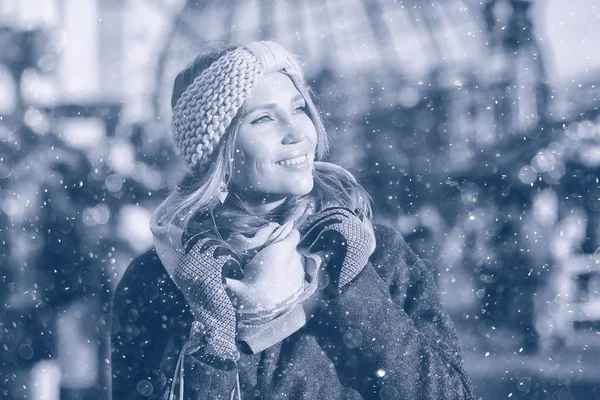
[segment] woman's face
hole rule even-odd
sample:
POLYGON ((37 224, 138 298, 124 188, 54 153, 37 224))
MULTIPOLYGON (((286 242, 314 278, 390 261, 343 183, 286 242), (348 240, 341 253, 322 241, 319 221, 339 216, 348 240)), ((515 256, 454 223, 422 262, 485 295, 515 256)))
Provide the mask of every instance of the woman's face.
POLYGON ((317 140, 317 133, 314 125, 307 112, 306 102, 289 77, 281 72, 272 72, 264 75, 257 81, 251 95, 245 103, 238 127, 233 182, 248 198, 258 201, 275 200, 291 195, 305 195, 313 189, 313 165, 317 140))

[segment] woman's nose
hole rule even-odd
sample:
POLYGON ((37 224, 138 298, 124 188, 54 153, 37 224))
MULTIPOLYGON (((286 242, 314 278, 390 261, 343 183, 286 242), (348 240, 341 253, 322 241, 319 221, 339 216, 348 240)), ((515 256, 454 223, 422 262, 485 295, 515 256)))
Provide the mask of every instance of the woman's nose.
POLYGON ((296 143, 301 141, 305 138, 305 134, 303 130, 296 126, 295 126, 293 122, 288 122, 285 126, 285 133, 282 140, 283 144, 289 144, 296 143))

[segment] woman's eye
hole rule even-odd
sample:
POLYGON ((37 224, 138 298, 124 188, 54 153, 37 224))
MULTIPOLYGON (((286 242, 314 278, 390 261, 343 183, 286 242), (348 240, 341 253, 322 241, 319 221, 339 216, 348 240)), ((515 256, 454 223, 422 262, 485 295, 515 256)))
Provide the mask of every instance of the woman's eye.
POLYGON ((260 117, 259 117, 251 122, 251 124, 256 124, 264 122, 272 121, 273 120, 269 115, 265 115, 260 117))
POLYGON ((295 112, 298 113, 307 113, 307 107, 305 106, 299 106, 295 108, 295 112))

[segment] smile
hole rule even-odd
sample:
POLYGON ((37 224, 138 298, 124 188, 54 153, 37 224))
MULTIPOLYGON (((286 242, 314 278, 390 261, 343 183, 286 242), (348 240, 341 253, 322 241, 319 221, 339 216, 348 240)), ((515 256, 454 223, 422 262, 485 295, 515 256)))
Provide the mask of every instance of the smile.
POLYGON ((279 161, 274 164, 285 167, 297 169, 301 169, 308 165, 308 158, 306 154, 293 158, 279 161))

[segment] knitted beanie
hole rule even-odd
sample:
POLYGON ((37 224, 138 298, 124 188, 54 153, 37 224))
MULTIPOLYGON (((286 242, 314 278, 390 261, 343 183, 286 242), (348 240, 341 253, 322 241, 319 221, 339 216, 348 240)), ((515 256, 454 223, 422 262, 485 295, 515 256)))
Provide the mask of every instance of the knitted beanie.
POLYGON ((216 149, 225 135, 230 124, 250 95, 256 83, 263 74, 270 72, 283 70, 293 76, 301 78, 302 73, 296 59, 290 53, 277 43, 266 41, 260 41, 236 48, 219 57, 204 69, 183 92, 173 106, 172 125, 176 147, 188 167, 191 171, 204 170, 209 164, 216 149))

